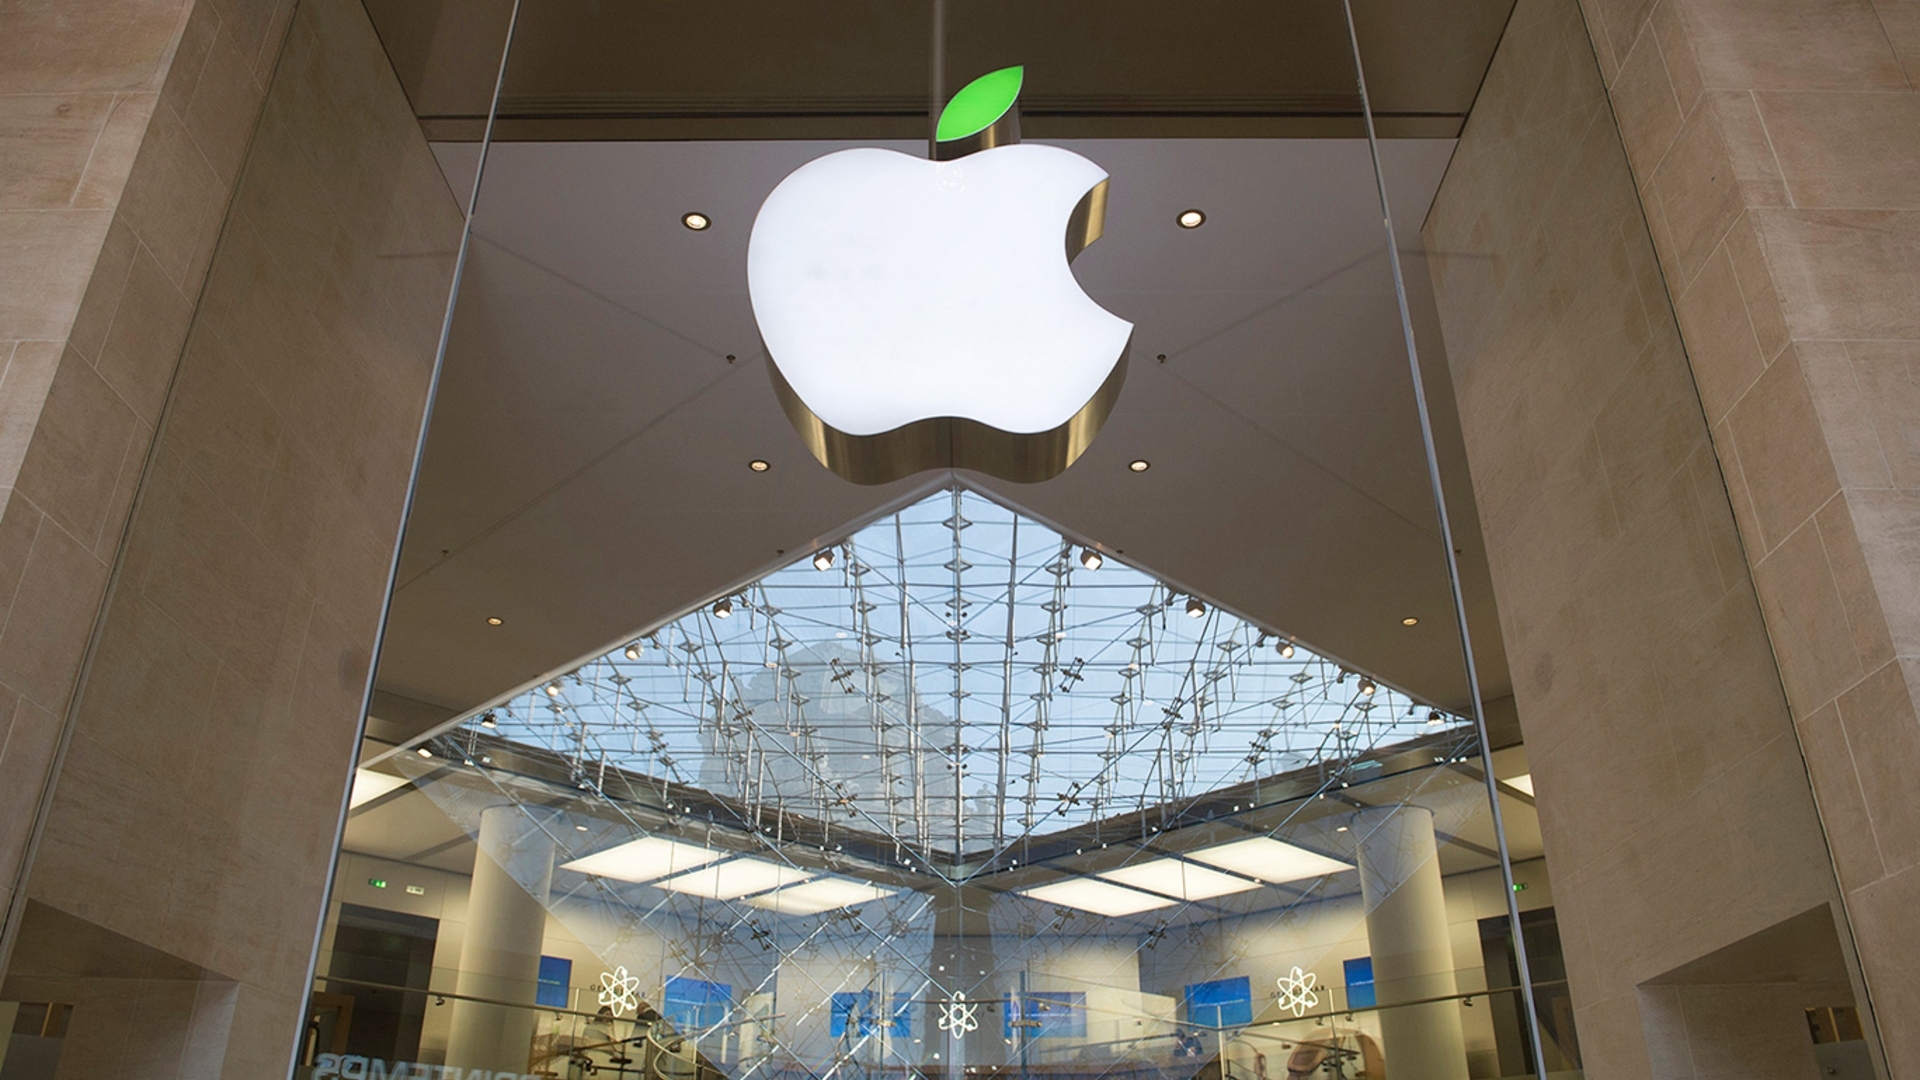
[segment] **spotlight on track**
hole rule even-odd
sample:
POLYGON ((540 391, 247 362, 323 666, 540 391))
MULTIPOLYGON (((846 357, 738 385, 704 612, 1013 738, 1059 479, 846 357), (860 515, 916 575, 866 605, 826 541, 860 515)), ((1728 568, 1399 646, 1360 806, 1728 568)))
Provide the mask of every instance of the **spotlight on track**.
POLYGON ((1095 571, 1101 568, 1104 562, 1102 555, 1092 548, 1083 548, 1079 558, 1081 565, 1089 571, 1095 571))
POLYGON ((819 551, 813 556, 812 563, 816 570, 825 571, 831 568, 835 562, 835 555, 831 547, 819 551))
POLYGON ((497 723, 496 714, 488 712, 481 717, 480 722, 481 726, 490 729, 497 729, 497 723))
POLYGON ((560 694, 562 690, 562 683, 558 678, 546 685, 545 690, 548 696, 557 698, 560 694))
POLYGON ((1202 618, 1206 613, 1206 605, 1197 597, 1190 596, 1185 605, 1185 613, 1192 618, 1202 618))
POLYGON ((1278 654, 1284 659, 1290 659, 1294 657, 1296 653, 1295 647, 1291 641, 1282 641, 1278 648, 1278 654))
POLYGON ((1369 678, 1361 678, 1358 687, 1359 692, 1362 697, 1372 697, 1376 690, 1376 684, 1369 678))
POLYGON ((733 611, 733 599, 729 597, 724 597, 714 603, 712 613, 715 617, 723 619, 732 617, 733 611))
POLYGON ((637 660, 641 657, 643 650, 641 643, 637 640, 629 643, 625 648, 624 654, 628 660, 637 660))

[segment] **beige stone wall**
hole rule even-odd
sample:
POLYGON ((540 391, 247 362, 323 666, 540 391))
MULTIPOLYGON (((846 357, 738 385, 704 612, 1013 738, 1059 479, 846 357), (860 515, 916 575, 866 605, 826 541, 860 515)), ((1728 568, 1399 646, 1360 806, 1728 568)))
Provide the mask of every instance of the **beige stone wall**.
POLYGON ((1585 0, 1586 14, 1684 336, 1806 757, 1894 1076, 1920 1076, 1920 788, 1920 723, 1913 694, 1920 684, 1920 300, 1920 4, 1899 0, 1585 0))
MULTIPOLYGON (((179 1023, 119 1016, 152 1037, 139 1064, 157 1075, 282 1076, 295 1037, 380 614, 462 219, 358 0, 299 0, 259 113, 248 112, 223 156, 201 148, 187 117, 154 120, 28 450, 14 504, 0 520, 0 564, 20 580, 0 646, 0 679, 31 675, 38 724, 50 734, 62 718, 97 607, 109 564, 116 570, 26 892, 32 901, 204 971, 207 991, 180 997, 179 1023), (164 235, 159 242, 121 221, 142 205, 164 235), (32 665, 16 659, 19 626, 36 626, 32 665), (151 151, 157 195, 136 193, 151 151), (36 532, 17 522, 21 506, 40 508, 36 532), (97 324, 96 294, 118 297, 97 324), (171 1065, 152 1056, 198 1047, 171 1065), (149 302, 143 282, 175 299, 149 302), (69 380, 75 405, 56 408, 69 380), (89 358, 127 356, 123 369, 89 358)), ((179 50, 210 36, 202 80, 212 78, 224 21, 195 30, 213 0, 200 0, 179 50)), ((116 995, 80 988, 69 997, 108 1010, 116 995)), ((20 957, 9 979, 44 978, 20 957)))
POLYGON ((19 916, 13 893, 57 739, 158 415, 281 40, 292 0, 104 0, 94 3, 0 4, 0 719, 0 905, 19 916))
POLYGON ((1668 971, 1834 899, 1828 855, 1750 569, 1633 177, 1577 0, 1520 0, 1424 232, 1549 858, 1587 1073, 1593 1080, 1662 1076, 1673 1032, 1648 1026, 1639 987, 1668 971))

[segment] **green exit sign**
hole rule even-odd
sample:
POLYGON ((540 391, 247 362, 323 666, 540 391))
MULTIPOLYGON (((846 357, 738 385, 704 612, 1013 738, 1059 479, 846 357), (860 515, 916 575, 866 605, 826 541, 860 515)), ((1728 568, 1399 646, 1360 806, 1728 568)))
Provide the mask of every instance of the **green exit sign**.
POLYGON ((386 880, 377 878, 370 878, 367 883, 373 887, 379 889, 386 889, 388 884, 386 880))
POLYGON ((1513 886, 1513 892, 1522 892, 1527 890, 1528 886, 1526 883, 1515 883, 1513 886))

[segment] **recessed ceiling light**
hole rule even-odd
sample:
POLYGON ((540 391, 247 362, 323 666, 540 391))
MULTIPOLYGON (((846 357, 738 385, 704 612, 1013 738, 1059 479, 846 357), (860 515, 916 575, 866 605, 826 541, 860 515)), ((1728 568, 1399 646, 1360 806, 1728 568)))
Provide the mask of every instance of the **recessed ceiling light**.
POLYGON ((753 471, 759 473, 763 473, 769 471, 770 467, 770 463, 762 459, 753 459, 748 463, 748 467, 753 471))
POLYGON ((485 621, 490 626, 499 626, 503 625, 504 621, 501 617, 495 616, 488 616, 485 621))
POLYGON ((1402 618, 1401 622, 1403 626, 1411 627, 1417 625, 1419 621, 1418 617, 1411 616, 1402 618))
POLYGON ((1188 209, 1178 215, 1177 222, 1182 229, 1196 229, 1205 223, 1206 215, 1198 209, 1188 209))
POLYGON ((743 857, 705 866, 658 883, 658 888, 716 900, 729 900, 808 880, 813 874, 786 865, 754 857, 743 857))
POLYGON ((1203 900, 1259 888, 1260 883, 1170 858, 1160 858, 1096 874, 1102 879, 1178 898, 1184 901, 1203 900))
POLYGON ((1187 858, 1267 882, 1278 884, 1352 870, 1348 864, 1276 839, 1257 837, 1188 853, 1187 858))
POLYGON ((1080 564, 1089 571, 1096 571, 1103 565, 1104 560, 1100 553, 1091 548, 1083 548, 1080 557, 1080 564))
POLYGON ((816 570, 824 571, 829 569, 834 565, 835 555, 831 548, 819 550, 813 557, 812 563, 816 570))
POLYGON ((1129 463, 1128 468, 1135 473, 1142 473, 1148 470, 1151 466, 1150 462, 1144 459, 1135 459, 1129 463))
POLYGON ((681 221, 686 228, 693 231, 703 231, 709 228, 712 222, 708 215, 698 212, 688 212, 682 216, 681 221))
POLYGON ((598 876, 633 882, 645 882, 707 864, 723 857, 721 853, 702 847, 659 837, 644 837, 561 864, 561 868, 598 876))
POLYGON ((1179 901, 1090 878, 1073 878, 1055 883, 1021 891, 1022 895, 1047 903, 1078 909, 1109 917, 1121 916, 1173 905, 1179 901))

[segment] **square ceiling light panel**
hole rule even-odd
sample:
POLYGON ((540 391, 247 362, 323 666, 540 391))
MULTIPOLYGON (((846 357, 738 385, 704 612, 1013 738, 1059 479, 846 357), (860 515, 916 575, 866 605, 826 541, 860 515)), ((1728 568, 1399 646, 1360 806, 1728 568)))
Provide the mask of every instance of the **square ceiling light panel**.
POLYGON ((1072 878, 1051 884, 1020 891, 1022 895, 1040 901, 1111 917, 1126 915, 1173 905, 1175 900, 1091 878, 1072 878))
MULTIPOLYGON (((1503 783, 1520 791, 1531 797, 1535 794, 1533 780, 1530 773, 1518 775, 1505 779, 1503 783)), ((356 784, 356 794, 359 789, 356 784)))
POLYGON ((1265 882, 1277 884, 1307 879, 1352 870, 1349 864, 1276 839, 1257 837, 1186 853, 1187 858, 1265 882))
POLYGON ((356 769, 350 799, 350 809, 358 807, 409 783, 406 778, 364 769, 356 769))
POLYGON ((1097 874, 1102 879, 1188 901, 1201 900, 1261 888, 1261 883, 1171 858, 1157 858, 1097 874))
POLYGON ((723 857, 722 853, 698 846, 658 837, 648 837, 635 840, 562 864, 561 868, 631 882, 646 882, 708 864, 723 857))
POLYGON ((837 878, 822 878, 780 889, 774 892, 752 898, 747 901, 750 905, 784 914, 809 915, 852 906, 894 895, 897 891, 861 882, 837 878))
POLYGON ((743 857, 702 867, 693 871, 657 883, 659 888, 715 900, 729 900, 805 881, 814 876, 809 872, 768 860, 750 857, 743 857))

